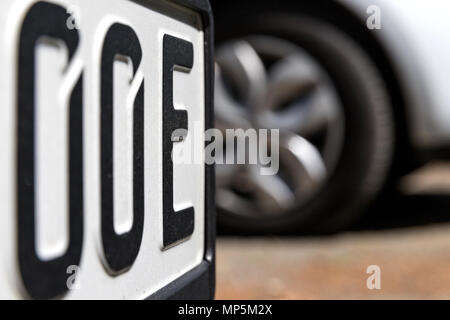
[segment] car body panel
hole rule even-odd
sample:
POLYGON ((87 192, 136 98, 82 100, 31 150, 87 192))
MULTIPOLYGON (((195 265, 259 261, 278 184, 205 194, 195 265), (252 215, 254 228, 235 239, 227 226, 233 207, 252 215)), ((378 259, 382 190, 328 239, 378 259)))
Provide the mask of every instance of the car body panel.
POLYGON ((367 20, 373 13, 368 7, 376 5, 379 9, 381 25, 380 29, 366 30, 375 36, 388 54, 405 96, 407 121, 410 132, 412 147, 416 149, 438 149, 450 147, 450 126, 447 121, 450 117, 450 91, 447 87, 447 82, 450 71, 450 44, 447 39, 450 29, 450 21, 447 16, 450 9, 450 2, 443 0, 433 0, 429 1, 413 0, 394 1, 390 0, 337 0, 354 14, 358 16, 365 25, 367 20))

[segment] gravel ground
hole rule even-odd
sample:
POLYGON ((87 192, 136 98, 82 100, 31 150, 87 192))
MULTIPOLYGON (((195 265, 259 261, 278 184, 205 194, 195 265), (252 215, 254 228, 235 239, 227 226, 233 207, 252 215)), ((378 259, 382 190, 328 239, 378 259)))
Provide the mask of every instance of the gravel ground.
POLYGON ((450 299, 450 164, 437 164, 424 169, 408 177, 403 184, 403 194, 369 215, 366 220, 352 230, 336 235, 325 237, 254 238, 241 239, 228 237, 218 240, 217 257, 217 299, 450 299), (368 276, 366 270, 369 265, 378 265, 381 270, 381 290, 368 290, 366 283, 368 276))

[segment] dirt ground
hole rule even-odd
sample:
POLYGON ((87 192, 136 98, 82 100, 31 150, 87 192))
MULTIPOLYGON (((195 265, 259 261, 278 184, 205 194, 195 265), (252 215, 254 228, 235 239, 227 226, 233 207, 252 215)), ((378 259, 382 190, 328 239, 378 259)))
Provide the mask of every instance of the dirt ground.
POLYGON ((219 239, 217 251, 217 299, 450 299, 450 164, 441 163, 429 166, 409 176, 402 183, 402 192, 368 214, 357 226, 340 234, 323 237, 251 238, 238 238, 228 237, 219 239), (372 275, 365 272, 371 264, 380 267, 380 278, 381 289, 368 290, 367 279, 372 275))

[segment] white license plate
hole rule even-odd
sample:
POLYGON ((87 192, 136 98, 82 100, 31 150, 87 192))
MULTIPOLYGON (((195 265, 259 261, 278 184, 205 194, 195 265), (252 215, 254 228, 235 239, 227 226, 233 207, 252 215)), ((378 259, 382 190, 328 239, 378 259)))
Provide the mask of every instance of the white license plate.
POLYGON ((172 163, 172 149, 204 156, 204 141, 202 134, 210 122, 211 58, 208 7, 207 1, 51 0, 1 0, 0 5, 0 212, 0 298, 135 299, 175 297, 210 297, 213 291, 212 258, 213 219, 209 215, 212 211, 211 170, 203 163, 172 163), (187 135, 172 142, 172 131, 187 128, 187 135))

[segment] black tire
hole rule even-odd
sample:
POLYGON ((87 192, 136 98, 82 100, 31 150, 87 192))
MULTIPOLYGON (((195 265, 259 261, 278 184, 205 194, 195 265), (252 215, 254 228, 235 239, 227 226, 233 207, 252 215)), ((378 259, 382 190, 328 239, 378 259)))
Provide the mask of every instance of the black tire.
POLYGON ((337 28, 321 20, 299 14, 288 13, 260 12, 251 17, 247 16, 240 18, 236 16, 234 10, 230 10, 227 19, 227 13, 221 12, 221 17, 218 21, 217 44, 247 35, 258 34, 274 36, 288 40, 297 44, 319 61, 328 73, 338 91, 343 106, 345 118, 345 140, 341 157, 336 168, 325 185, 311 201, 285 215, 269 219, 256 220, 235 215, 225 210, 218 210, 218 219, 221 230, 243 234, 277 234, 294 231, 304 233, 331 231, 337 230, 349 225, 361 214, 362 210, 380 190, 387 176, 392 160, 394 141, 394 127, 391 102, 381 76, 375 65, 357 43, 337 28), (221 25, 222 21, 233 21, 232 25, 221 25))

